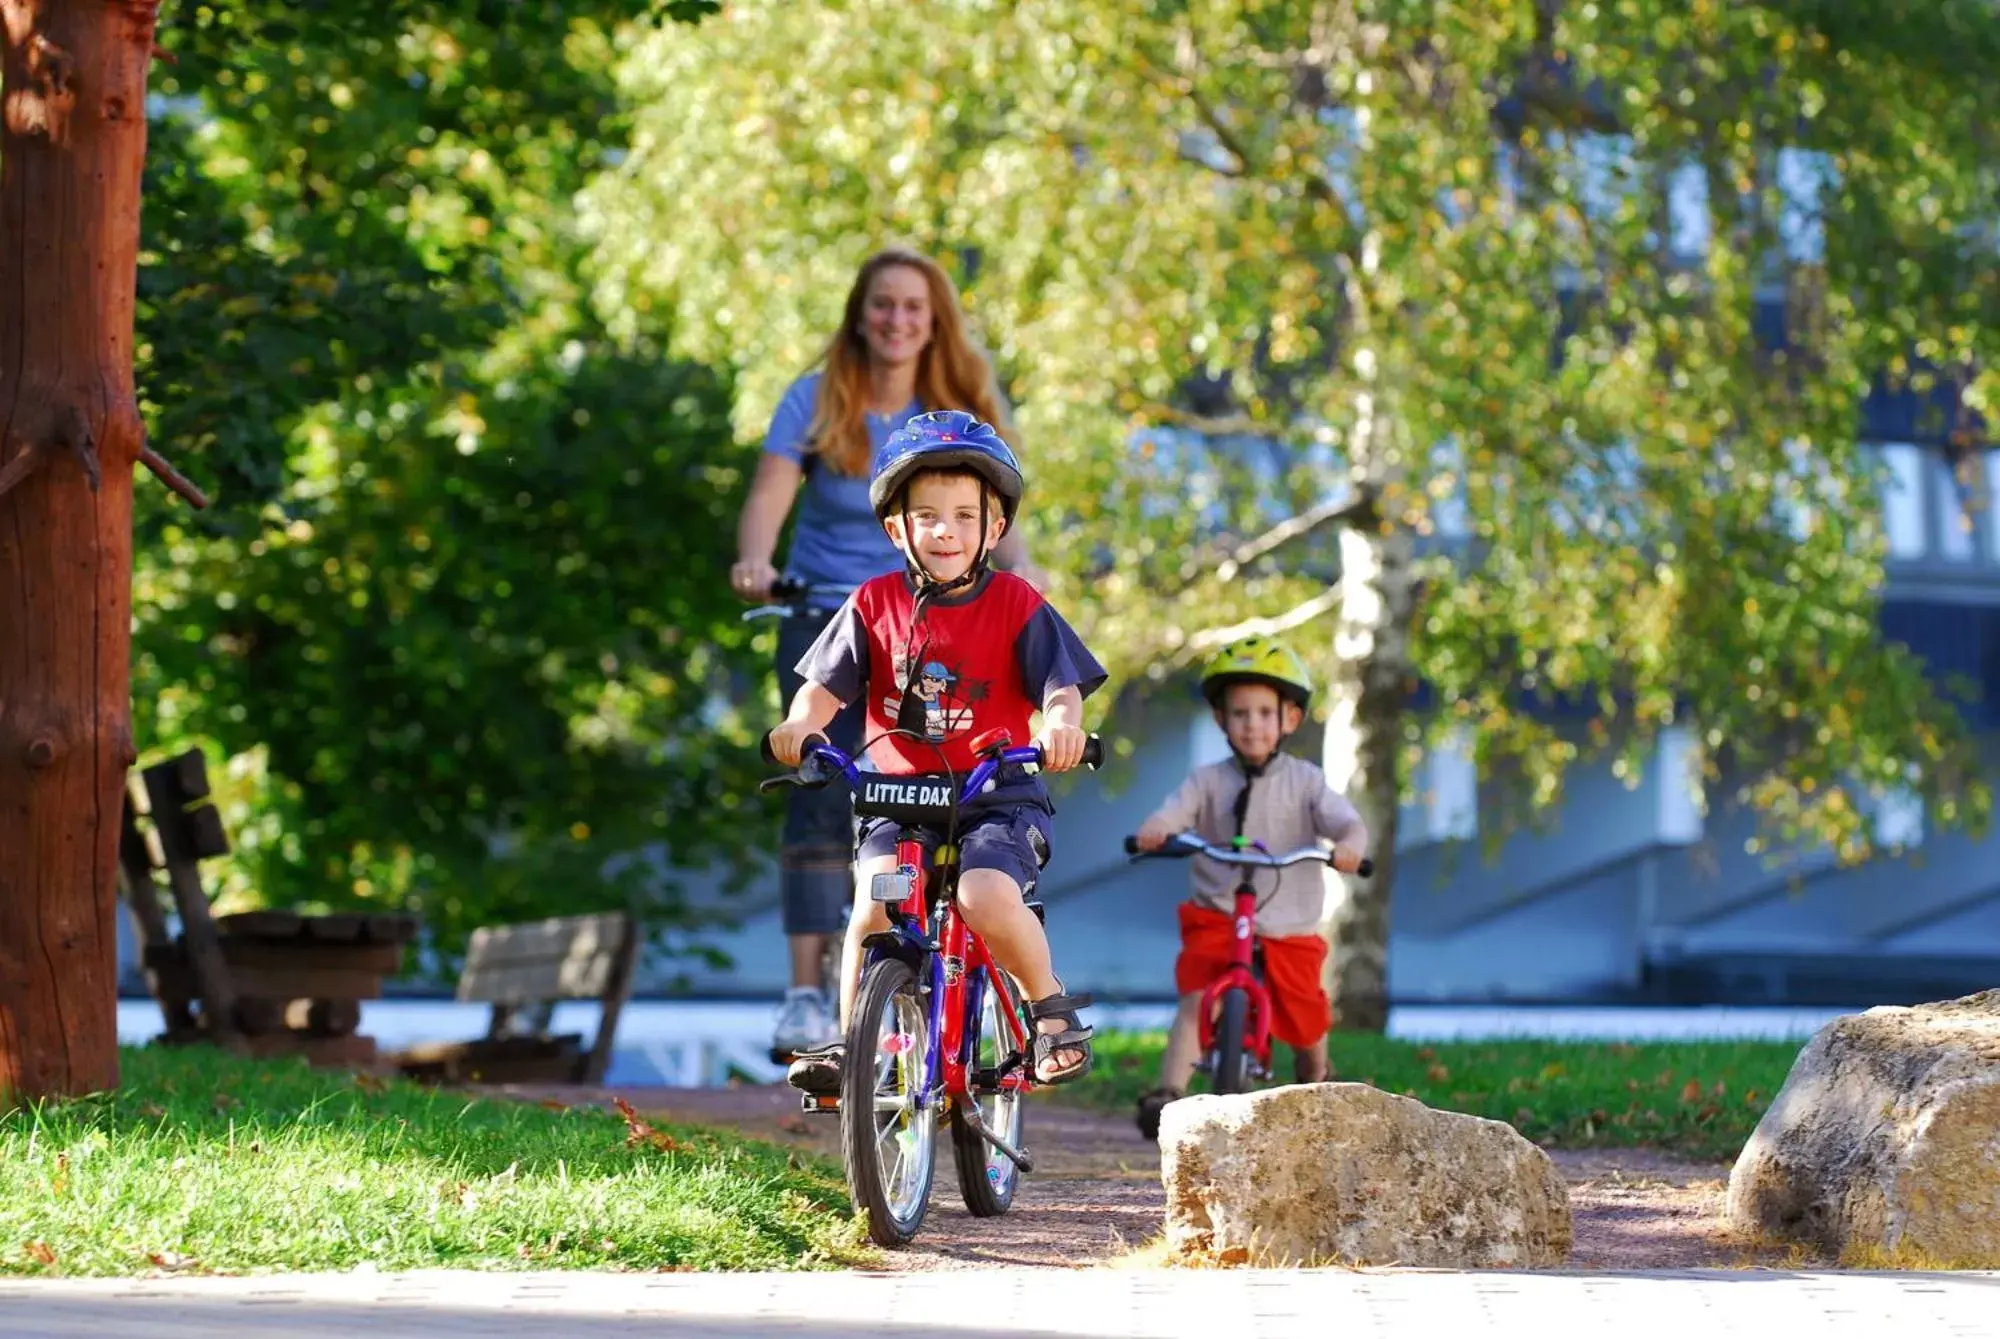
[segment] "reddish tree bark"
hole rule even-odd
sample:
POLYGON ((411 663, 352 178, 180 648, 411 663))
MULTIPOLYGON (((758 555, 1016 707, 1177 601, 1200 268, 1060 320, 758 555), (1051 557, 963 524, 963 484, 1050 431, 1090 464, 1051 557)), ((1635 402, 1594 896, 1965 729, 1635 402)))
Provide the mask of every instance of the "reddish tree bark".
POLYGON ((0 567, 0 1101, 103 1090, 116 1085, 116 866, 124 775, 136 756, 130 726, 129 677, 133 467, 147 452, 133 390, 133 315, 146 126, 145 98, 158 0, 0 0, 4 29, 4 137, 0 139, 0 567))

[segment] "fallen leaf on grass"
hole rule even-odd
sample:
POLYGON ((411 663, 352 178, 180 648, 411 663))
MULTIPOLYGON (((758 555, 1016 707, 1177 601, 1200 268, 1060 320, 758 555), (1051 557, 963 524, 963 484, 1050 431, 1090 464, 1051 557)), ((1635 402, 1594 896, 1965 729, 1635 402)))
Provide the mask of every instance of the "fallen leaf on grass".
POLYGON ((549 1098, 543 1098, 538 1101, 538 1105, 546 1110, 561 1113, 569 1111, 571 1107, 560 1101, 549 1098))
POLYGON ((783 1132, 802 1135, 809 1132, 810 1127, 804 1116, 799 1114, 789 1114, 778 1118, 777 1127, 783 1132))
POLYGON ((367 1071, 356 1071, 353 1077, 353 1086, 363 1092, 376 1093, 386 1091, 389 1082, 379 1076, 367 1071))
POLYGON ((56 1159, 56 1169, 51 1184, 51 1194, 58 1197, 64 1194, 67 1186, 68 1174, 68 1159, 66 1154, 58 1152, 56 1159))
POLYGON ((178 1272, 197 1266, 199 1262, 196 1258, 169 1250, 150 1253, 147 1258, 154 1266, 170 1272, 178 1272))
POLYGON ((636 1112, 623 1097, 614 1097, 613 1102, 616 1109, 625 1122, 627 1130, 626 1146, 630 1148, 644 1144, 662 1152, 681 1152, 684 1146, 669 1134, 656 1129, 636 1112))
POLYGON ((163 1118, 166 1114, 165 1110, 157 1104, 147 1101, 138 1108, 138 1114, 147 1119, 154 1120, 163 1118))
POLYGON ((23 1249, 28 1258, 44 1266, 53 1266, 56 1262, 57 1257, 53 1248, 45 1240, 37 1239, 27 1242, 23 1249))
POLYGON ((1703 1087, 1697 1079, 1689 1079, 1680 1090, 1680 1101, 1684 1104, 1690 1104, 1700 1101, 1703 1095, 1703 1087))

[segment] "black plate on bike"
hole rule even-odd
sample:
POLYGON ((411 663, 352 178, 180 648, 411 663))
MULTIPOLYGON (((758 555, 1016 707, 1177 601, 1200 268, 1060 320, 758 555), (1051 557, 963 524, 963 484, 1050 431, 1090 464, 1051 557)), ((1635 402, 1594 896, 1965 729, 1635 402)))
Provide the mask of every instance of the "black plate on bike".
POLYGON ((950 820, 957 782, 945 775, 888 776, 864 772, 854 792, 853 812, 862 817, 877 817, 910 824, 942 826, 950 820))

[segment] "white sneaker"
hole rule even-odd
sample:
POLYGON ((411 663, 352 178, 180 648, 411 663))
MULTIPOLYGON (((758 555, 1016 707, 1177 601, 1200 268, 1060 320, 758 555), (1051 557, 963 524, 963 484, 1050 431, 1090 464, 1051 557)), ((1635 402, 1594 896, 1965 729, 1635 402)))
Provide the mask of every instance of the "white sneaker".
POLYGON ((788 1058, 801 1051, 822 1045, 836 1038, 837 1030, 824 996, 819 989, 812 987, 794 987, 787 991, 778 1015, 771 1048, 774 1057, 782 1055, 788 1058))

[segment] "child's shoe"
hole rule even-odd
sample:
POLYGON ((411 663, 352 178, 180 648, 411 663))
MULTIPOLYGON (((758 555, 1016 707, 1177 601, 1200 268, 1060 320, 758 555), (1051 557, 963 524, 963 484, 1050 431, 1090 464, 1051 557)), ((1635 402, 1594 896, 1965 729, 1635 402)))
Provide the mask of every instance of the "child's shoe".
POLYGON ((1184 1092, 1166 1088, 1156 1088, 1141 1096, 1137 1106, 1136 1123, 1143 1137, 1157 1142, 1162 1112, 1166 1105, 1184 1096, 1184 1092))

